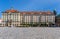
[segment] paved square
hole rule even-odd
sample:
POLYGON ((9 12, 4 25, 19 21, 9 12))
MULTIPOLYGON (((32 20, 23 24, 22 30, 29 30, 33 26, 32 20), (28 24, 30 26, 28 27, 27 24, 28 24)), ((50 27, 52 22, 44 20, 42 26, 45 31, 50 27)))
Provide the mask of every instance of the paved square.
POLYGON ((60 39, 60 28, 54 28, 42 27, 26 27, 28 28, 24 27, 26 28, 20 27, 21 28, 15 27, 0 27, 0 39, 60 39))

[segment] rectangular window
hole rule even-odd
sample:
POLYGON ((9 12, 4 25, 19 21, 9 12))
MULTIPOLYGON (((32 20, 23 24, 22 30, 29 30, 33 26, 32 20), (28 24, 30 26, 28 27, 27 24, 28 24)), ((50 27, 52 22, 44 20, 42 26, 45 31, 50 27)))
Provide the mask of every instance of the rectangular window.
POLYGON ((46 22, 46 16, 41 16, 41 22, 46 22))
POLYGON ((34 22, 38 23, 39 21, 39 17, 41 16, 33 16, 33 22, 34 22))
POLYGON ((29 16, 25 16, 24 18, 24 22, 30 23, 31 21, 31 16, 27 15, 29 16))

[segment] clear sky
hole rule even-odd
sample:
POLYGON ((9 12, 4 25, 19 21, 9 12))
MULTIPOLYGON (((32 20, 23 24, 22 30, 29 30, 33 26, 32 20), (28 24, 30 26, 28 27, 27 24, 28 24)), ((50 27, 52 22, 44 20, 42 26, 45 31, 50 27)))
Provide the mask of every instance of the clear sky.
POLYGON ((1 12, 2 12, 11 8, 11 7, 15 7, 13 8, 20 11, 49 11, 47 10, 53 11, 55 9, 59 15, 60 11, 60 0, 0 0, 0 16, 1 18, 2 14, 1 12))

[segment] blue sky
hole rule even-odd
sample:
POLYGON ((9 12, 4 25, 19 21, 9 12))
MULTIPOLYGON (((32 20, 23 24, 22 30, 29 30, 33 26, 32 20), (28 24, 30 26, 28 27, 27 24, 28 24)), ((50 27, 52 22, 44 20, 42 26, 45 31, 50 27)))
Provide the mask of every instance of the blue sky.
POLYGON ((60 11, 60 0, 0 0, 0 16, 1 18, 2 14, 1 12, 2 12, 11 8, 11 7, 15 7, 13 8, 20 11, 49 11, 47 10, 53 11, 55 9, 59 15, 60 11))

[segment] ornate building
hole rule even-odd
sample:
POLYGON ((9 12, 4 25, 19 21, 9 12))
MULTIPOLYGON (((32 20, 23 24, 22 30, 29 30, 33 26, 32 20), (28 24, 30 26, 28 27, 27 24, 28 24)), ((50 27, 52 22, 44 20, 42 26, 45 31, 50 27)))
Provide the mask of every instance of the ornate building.
POLYGON ((30 12, 21 12, 17 10, 11 9, 9 10, 5 10, 7 11, 2 12, 2 17, 3 21, 2 26, 12 26, 10 25, 17 26, 23 26, 20 24, 25 23, 29 23, 27 24, 34 23, 32 24, 37 23, 45 23, 49 24, 50 23, 55 24, 55 16, 54 12, 46 11, 42 11, 38 12, 34 11, 30 12))

